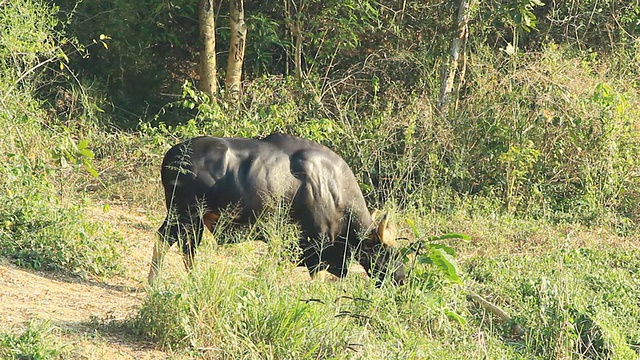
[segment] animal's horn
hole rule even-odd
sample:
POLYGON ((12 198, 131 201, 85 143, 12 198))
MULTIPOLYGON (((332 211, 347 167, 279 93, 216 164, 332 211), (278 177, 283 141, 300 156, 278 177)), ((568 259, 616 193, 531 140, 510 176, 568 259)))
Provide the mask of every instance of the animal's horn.
POLYGON ((385 212, 380 219, 378 226, 378 235, 382 243, 387 246, 394 247, 396 246, 396 242, 395 235, 396 231, 389 223, 389 213, 385 212))
POLYGON ((377 218, 379 218, 382 211, 378 209, 374 209, 372 213, 371 214, 372 220, 375 222, 377 218))
POLYGON ((381 234, 387 226, 388 222, 388 212, 384 212, 382 216, 380 217, 378 225, 378 233, 381 234))

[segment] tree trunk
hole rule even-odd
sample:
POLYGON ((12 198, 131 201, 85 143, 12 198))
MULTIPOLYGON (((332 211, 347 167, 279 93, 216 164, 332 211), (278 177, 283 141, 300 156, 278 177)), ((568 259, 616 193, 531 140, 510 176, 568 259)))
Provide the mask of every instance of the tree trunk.
POLYGON ((466 42, 468 35, 469 4, 470 0, 460 0, 456 22, 456 34, 452 40, 450 50, 451 54, 451 58, 443 64, 442 78, 441 82, 440 95, 437 105, 438 109, 441 114, 447 114, 457 69, 460 53, 461 46, 466 42))
POLYGON ((199 0, 199 21, 201 46, 200 59, 200 76, 199 89, 207 94, 213 99, 217 91, 217 74, 216 69, 217 65, 215 43, 215 11, 214 0, 199 0))
POLYGON ((231 33, 229 57, 227 66, 227 70, 225 82, 227 92, 230 99, 237 100, 241 92, 242 67, 245 53, 245 44, 247 29, 245 22, 243 0, 230 0, 230 23, 231 33))

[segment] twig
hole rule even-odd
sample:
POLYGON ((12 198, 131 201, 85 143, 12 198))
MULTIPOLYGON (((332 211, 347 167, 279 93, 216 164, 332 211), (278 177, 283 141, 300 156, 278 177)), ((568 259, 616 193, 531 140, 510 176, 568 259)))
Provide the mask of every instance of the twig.
POLYGON ((515 323, 511 317, 503 310, 482 297, 478 294, 474 292, 467 288, 468 293, 471 298, 477 302, 486 310, 498 317, 505 322, 512 323, 511 327, 512 333, 518 336, 523 336, 525 332, 523 328, 519 324, 515 323))
POLYGON ((216 351, 220 351, 221 349, 217 347, 198 347, 197 350, 201 352, 216 351))
POLYGON ((357 352, 361 351, 357 348, 364 348, 364 346, 363 344, 355 343, 349 343, 346 345, 346 349, 356 352, 357 352))
POLYGON ((23 73, 12 85, 7 91, 5 95, 0 101, 4 104, 4 102, 13 90, 17 85, 19 83, 28 75, 37 69, 51 62, 55 61, 58 57, 59 56, 54 56, 40 63, 28 70, 23 73))
POLYGON ((300 300, 306 303, 315 302, 317 302, 322 304, 326 304, 320 299, 314 298, 311 298, 307 299, 302 299, 300 300))

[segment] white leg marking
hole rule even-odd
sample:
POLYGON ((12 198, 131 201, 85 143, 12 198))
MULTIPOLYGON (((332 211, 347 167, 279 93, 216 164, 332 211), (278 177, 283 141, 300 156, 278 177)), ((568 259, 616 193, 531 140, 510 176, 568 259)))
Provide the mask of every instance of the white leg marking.
POLYGON ((162 267, 162 263, 166 252, 169 248, 165 241, 158 239, 154 242, 153 253, 151 263, 150 271, 148 277, 148 281, 150 285, 155 284, 162 267))

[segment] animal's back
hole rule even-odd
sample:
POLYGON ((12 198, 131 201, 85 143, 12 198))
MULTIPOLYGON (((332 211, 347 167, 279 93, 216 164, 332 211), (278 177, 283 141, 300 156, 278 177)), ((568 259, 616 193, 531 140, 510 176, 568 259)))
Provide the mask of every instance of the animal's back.
POLYGON ((353 232, 369 227, 371 223, 371 217, 355 176, 343 158, 330 149, 318 143, 299 137, 277 133, 268 136, 262 140, 276 146, 289 156, 291 173, 302 182, 293 203, 297 214, 293 214, 303 226, 303 230, 309 228, 314 228, 314 232, 330 233, 332 238, 338 235, 346 237, 347 228, 353 232))
POLYGON ((209 211, 217 213, 231 205, 239 205, 242 211, 240 222, 246 221, 263 210, 268 197, 291 203, 293 220, 301 224, 304 232, 346 236, 344 228, 351 227, 357 231, 370 225, 371 218, 355 176, 344 160, 330 149, 318 143, 290 135, 275 133, 262 139, 220 138, 207 136, 197 137, 177 145, 168 151, 162 164, 162 177, 168 208, 171 202, 205 203, 209 211))
POLYGON ((274 145, 253 139, 231 138, 221 138, 204 136, 191 139, 175 146, 167 152, 163 162, 162 177, 168 207, 170 201, 185 201, 191 204, 197 202, 205 204, 208 210, 217 213, 231 205, 239 205, 242 210, 239 221, 243 222, 262 210, 267 196, 281 198, 291 197, 299 182, 290 174, 288 157, 274 145))

